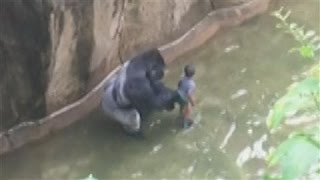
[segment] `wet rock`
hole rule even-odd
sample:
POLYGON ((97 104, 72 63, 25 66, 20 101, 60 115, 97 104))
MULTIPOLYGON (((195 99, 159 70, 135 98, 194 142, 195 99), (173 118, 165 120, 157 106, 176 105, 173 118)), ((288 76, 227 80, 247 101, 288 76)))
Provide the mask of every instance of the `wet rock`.
POLYGON ((10 149, 10 145, 9 140, 6 135, 5 133, 1 133, 0 136, 0 154, 2 154, 9 151, 10 149))
POLYGON ((251 0, 212 0, 215 7, 216 8, 222 8, 231 6, 238 5, 245 2, 249 1, 251 0))
POLYGON ((23 145, 31 139, 37 139, 38 137, 38 126, 36 123, 32 122, 23 122, 14 128, 9 130, 8 133, 8 137, 13 149, 14 148, 19 147, 23 145))

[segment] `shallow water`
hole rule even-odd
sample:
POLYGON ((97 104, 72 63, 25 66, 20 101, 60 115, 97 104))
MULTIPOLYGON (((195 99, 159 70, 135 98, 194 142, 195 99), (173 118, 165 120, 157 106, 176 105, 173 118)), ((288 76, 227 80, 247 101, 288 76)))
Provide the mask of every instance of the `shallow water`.
MULTIPOLYGON (((167 113, 156 113, 145 126, 146 139, 137 140, 124 135, 118 124, 105 120, 101 112, 97 111, 75 125, 39 143, 29 146, 5 156, 0 160, 1 166, 1 179, 77 179, 85 177, 91 173, 98 179, 194 179, 255 179, 261 176, 265 167, 264 160, 267 152, 271 145, 280 140, 270 136, 265 126, 265 121, 269 108, 277 97, 283 93, 285 89, 308 65, 300 59, 298 55, 286 53, 295 44, 293 40, 274 28, 275 20, 267 14, 235 28, 218 34, 215 38, 199 49, 182 57, 169 68, 165 83, 174 88, 181 74, 182 67, 189 62, 195 64, 197 72, 195 79, 197 86, 197 104, 193 114, 196 124, 193 128, 186 130, 181 129, 177 120, 178 111, 167 113)), ((319 0, 288 0, 275 3, 272 8, 277 9, 283 4, 293 11, 292 19, 298 23, 314 29, 319 33, 319 0)))

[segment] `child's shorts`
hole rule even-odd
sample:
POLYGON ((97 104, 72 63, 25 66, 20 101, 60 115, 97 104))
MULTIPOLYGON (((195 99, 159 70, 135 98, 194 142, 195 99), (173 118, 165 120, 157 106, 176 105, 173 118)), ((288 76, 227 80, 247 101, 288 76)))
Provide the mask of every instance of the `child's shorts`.
POLYGON ((189 102, 188 97, 187 97, 183 94, 178 91, 177 90, 178 97, 177 95, 177 100, 176 100, 179 104, 181 107, 186 107, 184 106, 188 105, 189 102))

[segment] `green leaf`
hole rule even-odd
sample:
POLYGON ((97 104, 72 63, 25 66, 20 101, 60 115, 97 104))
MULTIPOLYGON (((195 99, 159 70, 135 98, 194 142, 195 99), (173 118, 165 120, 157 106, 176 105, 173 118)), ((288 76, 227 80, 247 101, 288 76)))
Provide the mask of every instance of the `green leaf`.
POLYGON ((315 54, 314 55, 314 50, 313 46, 309 45, 305 46, 300 47, 299 51, 301 56, 305 58, 311 59, 314 58, 315 54))
POLYGON ((269 166, 273 166, 279 163, 281 167, 282 171, 282 179, 294 179, 300 177, 308 172, 311 166, 316 163, 320 160, 320 149, 312 143, 304 136, 295 136, 280 144, 278 147, 272 154, 268 160, 269 166))
POLYGON ((274 175, 265 174, 263 177, 263 180, 281 180, 281 177, 274 175))
POLYGON ((288 94, 292 95, 303 94, 313 92, 319 92, 320 84, 319 79, 315 77, 308 77, 303 80, 299 82, 292 84, 288 89, 288 94))
POLYGON ((284 105, 285 107, 284 103, 282 103, 278 101, 273 108, 269 113, 268 117, 267 118, 267 125, 270 129, 277 128, 280 124, 284 117, 284 105))
POLYGON ((296 114, 298 112, 312 112, 310 113, 316 112, 318 109, 315 99, 320 101, 320 92, 319 94, 320 85, 319 78, 313 77, 309 77, 304 80, 300 82, 294 84, 289 87, 287 93, 276 102, 273 108, 270 112, 267 118, 267 124, 269 128, 277 128, 286 117, 296 114))
POLYGON ((320 79, 320 65, 318 62, 317 64, 313 66, 307 71, 307 75, 315 78, 320 79))
POLYGON ((298 135, 303 135, 309 139, 311 143, 312 143, 320 149, 320 124, 318 124, 314 127, 309 128, 305 129, 301 134, 298 135))

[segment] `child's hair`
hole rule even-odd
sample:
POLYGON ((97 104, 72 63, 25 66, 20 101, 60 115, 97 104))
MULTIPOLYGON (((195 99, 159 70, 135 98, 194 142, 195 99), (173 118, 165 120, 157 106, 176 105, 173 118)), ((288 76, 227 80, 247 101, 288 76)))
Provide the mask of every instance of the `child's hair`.
POLYGON ((195 73, 195 69, 193 65, 189 64, 187 65, 186 65, 184 69, 185 75, 187 77, 193 77, 195 73))

